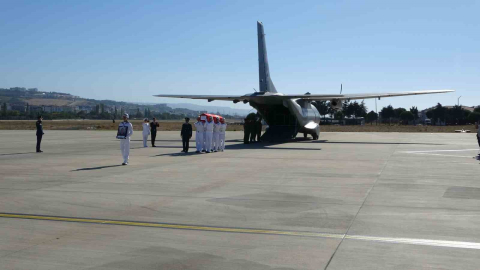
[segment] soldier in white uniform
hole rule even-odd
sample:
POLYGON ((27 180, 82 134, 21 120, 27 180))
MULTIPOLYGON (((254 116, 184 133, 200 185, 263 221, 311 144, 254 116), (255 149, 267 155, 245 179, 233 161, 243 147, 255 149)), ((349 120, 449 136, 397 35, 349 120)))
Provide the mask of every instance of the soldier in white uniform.
POLYGON ((128 163, 129 158, 130 142, 130 138, 133 134, 133 128, 132 124, 128 121, 129 116, 126 112, 123 116, 124 121, 119 124, 119 127, 126 127, 127 129, 127 133, 125 138, 124 139, 120 139, 120 146, 123 158, 123 162, 122 165, 127 165, 128 163))
POLYGON ((219 138, 220 142, 220 147, 219 151, 222 151, 223 153, 225 146, 225 138, 227 125, 224 118, 221 118, 220 123, 221 123, 220 126, 219 138))
POLYGON ((213 133, 213 152, 216 152, 220 150, 220 139, 219 141, 220 126, 221 126, 219 117, 216 117, 215 119, 213 133))
POLYGON ((213 131, 214 127, 213 117, 212 116, 208 116, 208 120, 205 124, 205 149, 206 153, 210 153, 212 150, 213 131))
POLYGON ((149 136, 151 132, 150 131, 150 124, 148 119, 146 117, 144 120, 143 126, 142 124, 143 129, 142 133, 143 137, 143 141, 144 147, 147 147, 147 143, 148 137, 149 136))
POLYGON ((200 119, 200 117, 197 117, 197 121, 194 125, 196 130, 196 149, 197 149, 196 153, 198 153, 202 152, 204 143, 204 124, 200 119))

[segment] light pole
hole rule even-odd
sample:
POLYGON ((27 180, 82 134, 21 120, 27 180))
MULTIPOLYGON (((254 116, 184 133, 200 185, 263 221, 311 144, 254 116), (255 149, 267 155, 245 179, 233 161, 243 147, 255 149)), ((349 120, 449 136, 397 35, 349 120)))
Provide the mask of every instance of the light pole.
POLYGON ((459 101, 462 96, 459 96, 457 100, 457 106, 459 106, 459 101))

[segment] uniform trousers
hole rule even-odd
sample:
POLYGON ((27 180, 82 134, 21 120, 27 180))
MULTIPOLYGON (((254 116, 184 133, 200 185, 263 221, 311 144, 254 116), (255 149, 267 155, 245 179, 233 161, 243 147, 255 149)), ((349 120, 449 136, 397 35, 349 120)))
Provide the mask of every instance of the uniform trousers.
POLYGON ((207 151, 206 144, 207 135, 205 134, 208 132, 204 131, 203 133, 203 137, 202 148, 204 151, 207 151))
POLYGON ((157 133, 156 131, 152 132, 151 133, 151 141, 152 147, 155 146, 155 141, 157 133))
POLYGON ((41 151, 41 143, 43 135, 37 135, 37 138, 36 151, 39 152, 41 151))
POLYGON ((216 151, 220 150, 220 145, 219 132, 213 132, 213 150, 216 151))
POLYGON ((121 139, 120 142, 120 146, 123 158, 124 163, 128 163, 129 158, 130 142, 130 138, 126 138, 128 139, 121 139))
POLYGON ((212 150, 213 133, 214 132, 206 132, 205 135, 206 135, 205 142, 205 151, 207 152, 211 152, 212 150))
POLYGON ((144 135, 143 136, 143 141, 144 147, 147 147, 148 135, 148 134, 144 135))
POLYGON ((196 150, 200 152, 202 151, 204 142, 204 137, 203 139, 204 132, 197 131, 196 134, 196 150))
POLYGON ((225 133, 220 133, 219 135, 220 145, 220 149, 222 152, 225 148, 225 133))
POLYGON ((189 148, 189 138, 185 136, 182 137, 183 150, 186 154, 188 152, 189 148))

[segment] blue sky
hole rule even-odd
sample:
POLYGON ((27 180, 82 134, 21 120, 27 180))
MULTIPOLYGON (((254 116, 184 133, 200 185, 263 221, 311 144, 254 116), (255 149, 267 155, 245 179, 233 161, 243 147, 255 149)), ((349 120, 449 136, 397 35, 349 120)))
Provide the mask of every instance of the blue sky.
MULTIPOLYGON (((395 107, 417 106, 421 109, 432 106, 439 102, 445 105, 456 104, 458 96, 462 96, 460 103, 468 106, 480 104, 480 15, 480 1, 141 1, 41 1, 0 0, 0 87, 36 87, 45 91, 62 91, 89 98, 136 102, 182 103, 186 100, 153 98, 153 94, 246 94, 258 87, 256 20, 264 22, 272 78, 278 91, 286 94, 303 93, 338 93, 342 82, 346 93, 408 91, 428 89, 456 89, 457 93, 436 95, 381 99, 378 103, 379 108, 390 104, 395 107)), ((236 108, 250 108, 246 105, 217 101, 216 106, 228 106, 236 108)), ((365 100, 369 109, 374 109, 374 100, 365 100)), ((197 104, 208 104, 202 101, 190 101, 197 104)))

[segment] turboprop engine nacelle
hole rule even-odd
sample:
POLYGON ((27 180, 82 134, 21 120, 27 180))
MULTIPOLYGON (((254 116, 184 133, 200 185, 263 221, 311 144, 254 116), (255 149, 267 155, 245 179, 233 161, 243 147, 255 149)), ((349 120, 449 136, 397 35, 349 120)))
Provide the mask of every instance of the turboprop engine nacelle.
POLYGON ((338 99, 332 99, 330 102, 331 109, 332 108, 336 110, 341 109, 342 109, 343 101, 338 99))

